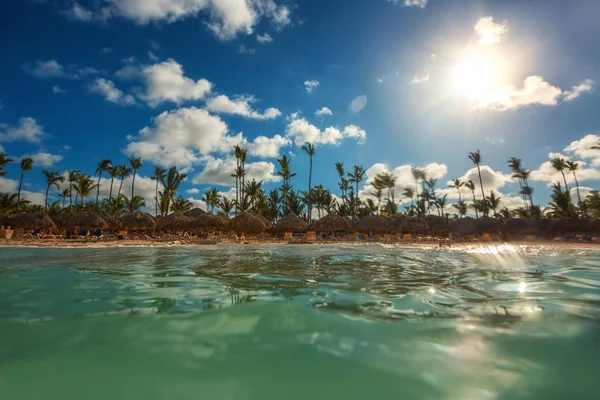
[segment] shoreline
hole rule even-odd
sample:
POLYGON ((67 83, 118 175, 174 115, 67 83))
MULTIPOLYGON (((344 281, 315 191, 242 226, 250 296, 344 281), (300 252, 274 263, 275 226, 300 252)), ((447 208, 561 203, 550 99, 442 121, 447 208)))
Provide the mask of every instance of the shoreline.
POLYGON ((221 246, 285 246, 304 247, 342 245, 361 246, 368 246, 377 245, 387 247, 431 249, 438 248, 465 248, 499 246, 549 247, 571 249, 600 250, 600 243, 572 242, 556 241, 552 240, 544 241, 483 241, 461 242, 443 242, 441 246, 438 241, 404 243, 400 242, 387 243, 379 242, 337 241, 328 241, 308 243, 288 243, 280 241, 249 241, 242 243, 227 241, 211 243, 200 243, 173 241, 169 242, 157 242, 132 240, 112 241, 80 241, 74 240, 70 241, 34 240, 8 240, 0 241, 0 248, 108 248, 112 247, 125 248, 148 247, 204 247, 213 248, 221 246))

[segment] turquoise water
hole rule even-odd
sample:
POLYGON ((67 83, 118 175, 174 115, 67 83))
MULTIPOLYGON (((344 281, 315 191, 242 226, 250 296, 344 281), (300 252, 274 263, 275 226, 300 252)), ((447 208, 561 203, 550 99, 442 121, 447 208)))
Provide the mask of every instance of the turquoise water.
POLYGON ((251 246, 52 249, 0 248, 0 399, 390 399, 600 399, 597 367, 600 359, 600 251, 505 246, 467 249, 410 249, 372 244, 356 246, 251 246))

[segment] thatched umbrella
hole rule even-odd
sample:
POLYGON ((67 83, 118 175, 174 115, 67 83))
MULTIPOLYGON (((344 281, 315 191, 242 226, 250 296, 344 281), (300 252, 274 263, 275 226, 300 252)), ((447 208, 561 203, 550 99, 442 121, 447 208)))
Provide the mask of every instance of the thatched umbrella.
POLYGON ((306 222, 295 214, 294 213, 290 213, 279 220, 275 226, 275 230, 279 232, 301 232, 306 230, 308 226, 306 222))
POLYGON ((390 228, 390 229, 396 232, 405 232, 409 231, 410 226, 408 222, 408 219, 403 215, 396 217, 389 222, 390 228))
POLYGON ((484 216, 474 221, 476 227, 479 233, 497 233, 502 232, 504 226, 502 222, 496 219, 484 216))
POLYGON ((477 227, 475 223, 472 219, 468 218, 461 218, 463 219, 458 219, 450 223, 449 228, 452 233, 469 234, 473 234, 477 233, 477 227))
POLYGON ((447 233, 449 229, 448 222, 446 218, 439 216, 430 215, 425 218, 428 228, 431 233, 447 233))
POLYGON ((157 228, 163 230, 176 230, 185 229, 189 228, 193 226, 192 219, 185 216, 179 212, 172 212, 172 213, 160 219, 157 223, 157 228))
POLYGON ((202 209, 195 207, 197 208, 194 208, 184 214, 186 217, 195 218, 196 218, 204 214, 208 214, 203 210, 202 209))
POLYGON ((590 231, 592 224, 590 220, 584 219, 562 219, 553 221, 550 230, 553 233, 584 233, 590 231))
POLYGON ((128 229, 139 230, 154 230, 156 227, 156 223, 154 219, 150 216, 138 211, 126 214, 120 220, 124 228, 128 229))
POLYGON ((225 227, 226 223, 223 219, 211 214, 205 213, 195 218, 191 218, 190 225, 191 229, 221 229, 225 227))
POLYGON ((515 234, 522 233, 527 233, 531 231, 533 227, 529 223, 528 221, 518 218, 509 219, 504 222, 503 231, 507 233, 515 234))
POLYGON ((235 217, 228 221, 227 225, 229 229, 239 234, 244 233, 258 233, 263 232, 267 229, 267 225, 263 221, 258 215, 251 213, 240 213, 235 217))
POLYGON ((103 229, 107 227, 107 223, 101 218, 95 214, 91 213, 80 213, 74 215, 69 218, 69 226, 77 226, 86 229, 96 229, 98 228, 103 229))
POLYGON ((59 229, 67 229, 71 227, 70 223, 70 219, 72 218, 74 214, 68 211, 61 211, 57 213, 56 213, 51 216, 51 218, 55 224, 59 229))
POLYGON ((102 218, 107 224, 107 229, 114 231, 117 231, 122 228, 122 224, 120 220, 117 218, 107 214, 106 214, 102 216, 102 218))
POLYGON ((52 220, 46 213, 42 212, 38 212, 36 213, 26 213, 14 214, 10 215, 6 224, 11 225, 14 227, 28 229, 56 229, 56 225, 52 220))
POLYGON ((352 227, 361 232, 371 232, 380 233, 389 231, 391 229, 390 224, 386 220, 381 217, 377 215, 370 215, 362 218, 354 223, 352 227))
POLYGON ((335 214, 329 214, 311 224, 314 231, 319 232, 336 232, 334 231, 346 232, 351 231, 352 228, 350 223, 345 219, 335 214))
POLYGON ((226 222, 230 219, 228 215, 227 214, 223 212, 218 212, 216 216, 220 218, 224 221, 226 222))

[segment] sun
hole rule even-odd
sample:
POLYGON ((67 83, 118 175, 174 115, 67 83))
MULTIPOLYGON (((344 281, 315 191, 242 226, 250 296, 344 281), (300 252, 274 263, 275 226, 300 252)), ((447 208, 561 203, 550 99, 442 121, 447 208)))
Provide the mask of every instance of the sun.
POLYGON ((476 52, 469 52, 462 57, 455 66, 454 73, 454 85, 459 94, 469 97, 476 97, 487 91, 497 84, 500 78, 500 72, 496 62, 491 58, 476 52))

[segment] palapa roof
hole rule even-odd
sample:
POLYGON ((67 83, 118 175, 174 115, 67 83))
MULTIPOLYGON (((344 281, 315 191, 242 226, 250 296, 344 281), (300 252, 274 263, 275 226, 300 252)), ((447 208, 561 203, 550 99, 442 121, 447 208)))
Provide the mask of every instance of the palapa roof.
POLYGON ((462 218, 454 221, 449 224, 449 229, 452 233, 469 234, 473 234, 477 233, 477 228, 476 224, 474 220, 470 218, 462 218))
POLYGON ((196 218, 204 214, 208 214, 205 211, 197 207, 195 208, 194 208, 184 214, 186 217, 195 218, 196 218))
POLYGON ((476 227, 479 233, 493 233, 502 232, 504 226, 502 222, 497 219, 484 216, 474 221, 476 227))
POLYGON ((182 229, 186 229, 192 226, 192 219, 185 216, 179 212, 172 212, 172 213, 162 218, 157 221, 157 228, 162 229, 173 230, 182 229))
POLYGON ((122 224, 120 220, 117 218, 107 214, 102 216, 102 218, 107 224, 107 229, 114 230, 118 230, 122 228, 122 224))
POLYGON ((226 225, 225 221, 221 218, 212 214, 204 213, 195 218, 191 218, 190 225, 191 229, 196 229, 217 228, 222 228, 226 225))
POLYGON ((368 231, 377 232, 386 232, 392 229, 392 225, 387 221, 383 218, 377 215, 370 215, 362 218, 358 221, 354 222, 353 227, 358 230, 364 232, 370 232, 368 231))
POLYGON ((267 225, 263 221, 258 215, 251 213, 240 213, 235 217, 228 221, 227 225, 229 229, 239 234, 242 233, 258 233, 263 232, 267 229, 267 225))
POLYGON ((97 215, 92 213, 80 213, 72 215, 68 222, 70 226, 77 226, 86 229, 94 229, 98 228, 103 229, 107 227, 107 223, 101 218, 97 215))
POLYGON ((555 233, 580 233, 589 232, 593 224, 591 220, 585 219, 561 219, 553 221, 549 231, 555 233))
POLYGON ((503 231, 510 233, 524 233, 530 231, 530 226, 529 222, 523 219, 518 218, 508 219, 508 220, 504 221, 503 226, 503 231))
POLYGON ((279 220, 275 226, 275 230, 279 232, 301 232, 306 230, 308 226, 306 222, 295 214, 294 213, 290 213, 279 220))
POLYGON ((311 229, 318 232, 324 232, 345 231, 343 232, 351 231, 352 228, 350 223, 345 219, 336 214, 329 214, 316 221, 311 224, 311 229))
POLYGON ((74 215, 72 212, 66 211, 61 211, 57 213, 56 213, 51 216, 51 218, 55 224, 58 228, 63 229, 69 228, 71 227, 70 222, 71 217, 74 215))
POLYGON ((124 228, 128 229, 151 230, 155 229, 156 225, 154 218, 142 212, 136 211, 136 212, 125 214, 120 220, 124 228))
POLYGON ((225 222, 227 222, 230 218, 227 214, 223 212, 218 212, 216 216, 220 218, 225 222))
POLYGON ((43 212, 39 212, 35 213, 27 213, 13 214, 9 216, 8 221, 3 222, 14 227, 28 229, 56 229, 56 225, 49 216, 49 215, 43 212))

